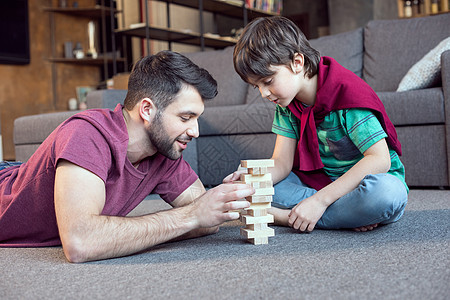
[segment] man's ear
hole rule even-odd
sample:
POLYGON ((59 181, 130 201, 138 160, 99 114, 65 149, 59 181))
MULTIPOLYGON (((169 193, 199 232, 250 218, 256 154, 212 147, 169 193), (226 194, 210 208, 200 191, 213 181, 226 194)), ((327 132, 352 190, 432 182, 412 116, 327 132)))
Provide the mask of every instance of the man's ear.
POLYGON ((156 109, 157 109, 153 101, 149 98, 144 98, 139 102, 139 106, 138 108, 140 117, 145 121, 150 122, 153 118, 153 117, 156 113, 156 109))
POLYGON ((304 55, 299 53, 295 53, 292 62, 291 67, 294 73, 297 74, 301 72, 303 68, 304 64, 304 55))

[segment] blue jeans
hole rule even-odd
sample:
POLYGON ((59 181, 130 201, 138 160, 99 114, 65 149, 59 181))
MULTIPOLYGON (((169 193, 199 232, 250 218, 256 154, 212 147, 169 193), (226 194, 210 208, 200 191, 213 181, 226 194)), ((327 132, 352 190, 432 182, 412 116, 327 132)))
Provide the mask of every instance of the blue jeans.
POLYGON ((20 165, 23 163, 21 162, 14 162, 4 161, 0 161, 0 170, 2 170, 12 166, 20 165))
MULTIPOLYGON (((316 223, 316 228, 325 229, 334 229, 355 228, 377 223, 384 224, 393 223, 400 219, 404 212, 408 196, 406 188, 401 180, 394 176, 383 172, 382 174, 368 175, 361 181, 357 188, 337 200, 327 208, 320 220, 316 223)), ((274 186, 275 190, 275 194, 273 198, 272 206, 284 209, 290 209, 303 200, 315 194, 316 190, 305 185, 300 180, 292 171, 286 178, 274 186)))

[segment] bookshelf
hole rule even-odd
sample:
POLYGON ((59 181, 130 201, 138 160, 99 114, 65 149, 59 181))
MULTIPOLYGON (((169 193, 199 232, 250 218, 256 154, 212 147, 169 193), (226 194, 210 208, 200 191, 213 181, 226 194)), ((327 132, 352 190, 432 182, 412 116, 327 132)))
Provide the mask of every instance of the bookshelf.
POLYGON ((54 106, 60 109, 65 108, 68 99, 75 98, 81 101, 76 92, 76 88, 88 86, 94 88, 101 88, 106 87, 106 80, 120 71, 127 63, 125 59, 118 54, 115 38, 115 15, 121 12, 114 8, 114 0, 103 0, 99 1, 87 0, 79 3, 79 7, 69 6, 60 7, 54 0, 52 4, 41 9, 49 15, 50 33, 50 53, 46 59, 51 65, 52 90, 54 106), (91 22, 94 35, 91 42, 95 48, 95 52, 90 53, 88 47, 88 29, 91 22), (83 58, 73 55, 73 49, 77 43, 83 47, 83 58))
POLYGON ((133 37, 139 37, 147 42, 147 53, 150 53, 149 41, 153 40, 169 42, 169 50, 171 50, 171 43, 179 43, 189 45, 199 46, 202 51, 207 47, 215 49, 219 49, 234 45, 238 40, 230 36, 220 36, 216 34, 205 33, 203 27, 203 12, 209 12, 215 15, 221 15, 242 20, 244 26, 251 20, 258 17, 273 16, 278 15, 282 8, 282 0, 255 0, 257 1, 241 0, 154 0, 152 1, 144 0, 145 8, 144 7, 145 22, 134 24, 126 28, 116 30, 116 34, 123 37, 127 40, 126 47, 131 47, 130 39, 133 37), (170 12, 169 5, 175 5, 198 10, 199 14, 200 31, 196 32, 189 29, 182 30, 171 28, 170 23, 170 12), (161 2, 166 3, 167 9, 167 22, 166 26, 160 26, 149 24, 148 17, 148 3, 152 2, 161 2), (277 11, 271 11, 276 7, 277 11))

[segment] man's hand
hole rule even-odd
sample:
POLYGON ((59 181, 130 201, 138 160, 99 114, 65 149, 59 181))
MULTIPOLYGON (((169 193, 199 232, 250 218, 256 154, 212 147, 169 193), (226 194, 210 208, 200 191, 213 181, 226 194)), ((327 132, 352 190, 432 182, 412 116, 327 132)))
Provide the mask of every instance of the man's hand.
POLYGON ((321 218, 328 206, 324 204, 314 195, 302 201, 293 208, 289 214, 289 226, 293 227, 293 228, 302 232, 308 231, 309 232, 313 231, 314 228, 319 219, 321 218))
POLYGON ((239 218, 239 213, 235 210, 246 208, 250 206, 249 201, 236 201, 251 195, 255 192, 251 186, 244 184, 223 184, 209 190, 203 195, 196 199, 192 205, 192 211, 195 216, 198 223, 197 226, 201 228, 217 226, 227 221, 235 220, 239 218))

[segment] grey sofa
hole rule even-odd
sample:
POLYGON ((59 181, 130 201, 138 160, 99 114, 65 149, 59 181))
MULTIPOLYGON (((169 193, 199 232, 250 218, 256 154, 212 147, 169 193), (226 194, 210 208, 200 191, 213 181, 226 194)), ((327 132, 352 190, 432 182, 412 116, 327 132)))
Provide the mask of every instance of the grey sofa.
MULTIPOLYGON (((404 92, 396 92, 397 86, 410 67, 450 34, 450 14, 412 19, 371 21, 365 27, 346 33, 311 40, 311 44, 324 55, 333 57, 345 67, 357 74, 373 87, 385 105, 388 114, 396 127, 403 150, 402 160, 406 168, 406 180, 409 185, 415 187, 449 187, 450 135, 450 51, 444 52, 441 57, 441 68, 442 84, 436 87, 404 92)), ((232 64, 232 47, 221 50, 185 54, 196 63, 210 71, 219 83, 219 94, 215 99, 205 103, 205 111, 199 121, 200 136, 185 152, 184 157, 197 172, 205 185, 213 186, 220 183, 224 176, 235 170, 241 159, 267 158, 271 156, 276 136, 270 132, 273 119, 274 106, 266 100, 262 99, 258 91, 243 82, 234 71, 232 64)), ((44 138, 61 122, 74 112, 64 112, 17 118, 15 122, 14 137, 17 160, 27 160, 44 138)), ((126 91, 122 90, 105 90, 88 93, 88 108, 104 107, 113 109, 117 102, 123 101, 126 91)))

